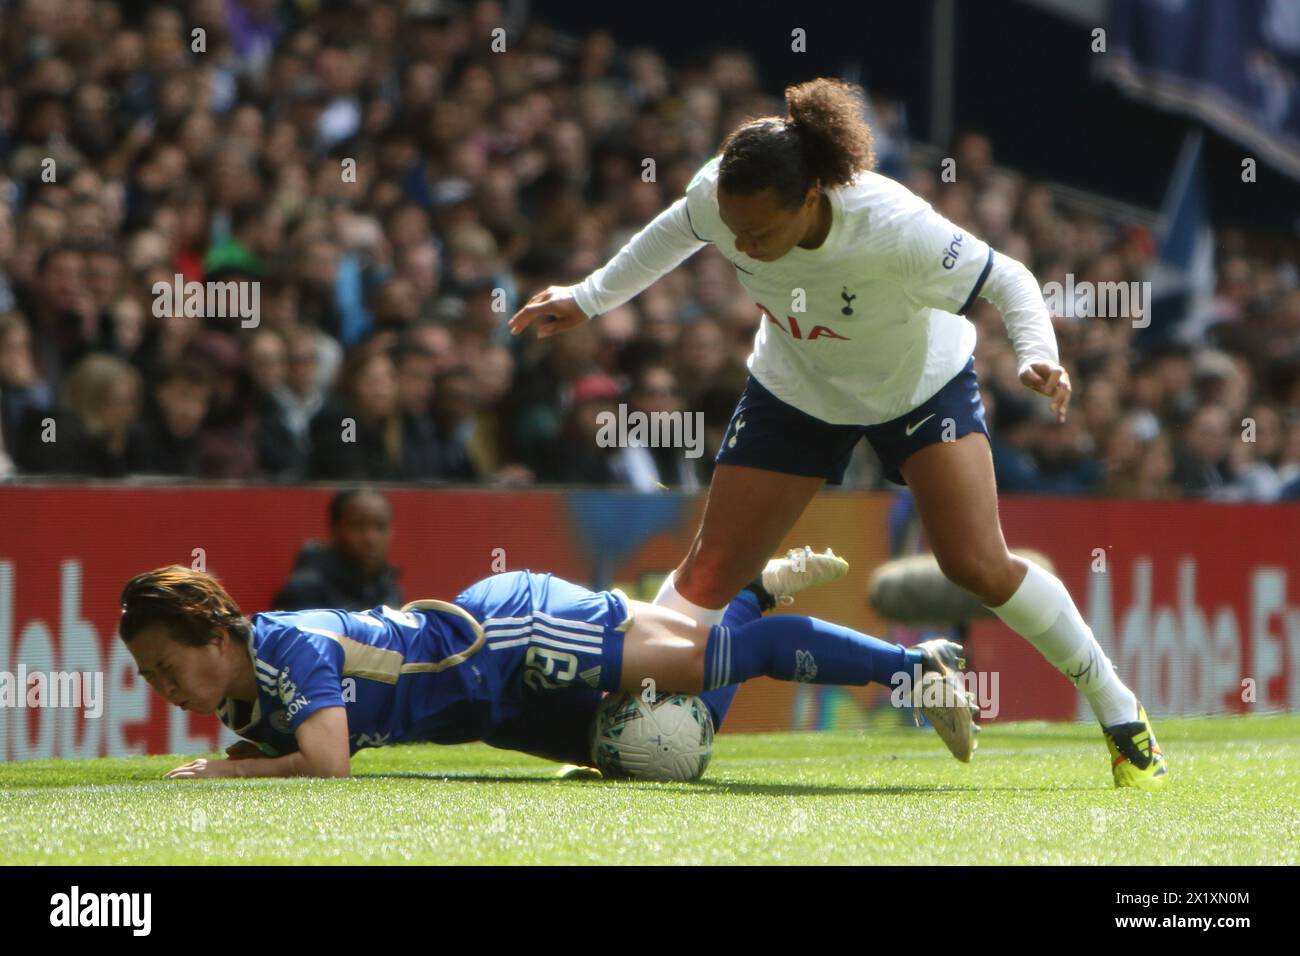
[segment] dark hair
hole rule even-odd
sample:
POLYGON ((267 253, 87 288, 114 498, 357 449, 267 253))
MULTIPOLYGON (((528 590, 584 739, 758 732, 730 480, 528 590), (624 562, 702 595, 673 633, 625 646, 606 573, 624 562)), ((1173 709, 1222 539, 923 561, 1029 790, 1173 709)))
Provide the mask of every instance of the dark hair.
POLYGON ((215 374, 209 363, 193 354, 182 356, 164 365, 158 373, 155 382, 155 390, 173 382, 200 386, 206 389, 213 388, 215 374))
POLYGON ((238 606, 213 575, 178 565, 172 565, 137 575, 128 581, 121 592, 120 602, 123 612, 118 633, 128 643, 143 629, 155 624, 163 624, 174 641, 190 646, 201 646, 214 642, 218 628, 226 628, 234 639, 247 643, 250 637, 250 625, 238 606))
POLYGON ((55 258, 68 254, 84 256, 84 250, 80 245, 69 243, 60 243, 43 251, 38 257, 36 268, 36 275, 44 275, 55 258))
POLYGON ((848 184, 859 172, 871 169, 875 162, 872 130, 864 119, 865 101, 860 87, 840 80, 821 78, 786 88, 788 117, 766 116, 745 123, 732 132, 723 143, 719 174, 719 190, 746 196, 772 187, 784 208, 798 207, 815 181, 824 188, 848 184))
POLYGON ((407 340, 400 340, 386 351, 396 366, 400 368, 404 361, 408 359, 435 360, 437 356, 421 344, 407 340))
POLYGON ((336 392, 351 402, 355 402, 357 384, 366 367, 373 361, 382 360, 388 362, 396 370, 396 364, 389 351, 375 335, 352 349, 345 357, 335 386, 336 392))
POLYGON ((362 497, 369 496, 376 497, 388 505, 388 501, 380 491, 374 489, 362 487, 355 487, 338 492, 331 499, 329 506, 329 523, 331 528, 337 527, 350 503, 362 497))
POLYGON ((234 236, 238 236, 246 229, 257 224, 266 216, 269 207, 264 203, 253 201, 244 201, 233 206, 229 213, 230 231, 234 236))

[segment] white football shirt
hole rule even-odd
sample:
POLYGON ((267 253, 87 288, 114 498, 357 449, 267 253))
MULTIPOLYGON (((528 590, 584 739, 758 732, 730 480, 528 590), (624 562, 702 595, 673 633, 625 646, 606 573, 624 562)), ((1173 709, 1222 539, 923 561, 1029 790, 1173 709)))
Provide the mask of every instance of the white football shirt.
MULTIPOLYGON (((682 197, 637 234, 607 265, 571 289, 580 308, 592 316, 623 303, 710 241, 735 266, 737 278, 758 305, 762 317, 748 365, 752 375, 778 398, 814 417, 833 424, 877 424, 899 417, 926 401, 963 368, 975 349, 976 328, 958 314, 970 308, 989 276, 996 254, 986 243, 948 221, 901 184, 873 172, 863 172, 846 186, 827 188, 832 220, 828 235, 817 249, 794 248, 777 260, 761 262, 736 251, 734 236, 719 218, 717 196, 718 156, 701 168, 682 197)), ((1030 356, 1055 359, 1055 340, 1044 304, 1032 330, 1014 336, 1023 363, 1030 356)), ((1021 296, 1012 311, 1034 313, 1033 300, 1043 301, 1035 285, 1021 296)))

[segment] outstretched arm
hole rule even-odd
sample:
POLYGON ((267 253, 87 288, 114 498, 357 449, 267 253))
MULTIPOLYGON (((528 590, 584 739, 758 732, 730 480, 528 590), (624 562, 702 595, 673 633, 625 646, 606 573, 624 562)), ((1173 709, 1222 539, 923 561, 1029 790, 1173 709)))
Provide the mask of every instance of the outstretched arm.
POLYGON ((553 286, 536 295, 508 321, 511 332, 518 335, 536 321, 541 321, 537 335, 543 337, 575 327, 588 319, 627 302, 706 244, 692 230, 686 208, 686 199, 682 196, 631 238, 607 264, 574 286, 553 286))

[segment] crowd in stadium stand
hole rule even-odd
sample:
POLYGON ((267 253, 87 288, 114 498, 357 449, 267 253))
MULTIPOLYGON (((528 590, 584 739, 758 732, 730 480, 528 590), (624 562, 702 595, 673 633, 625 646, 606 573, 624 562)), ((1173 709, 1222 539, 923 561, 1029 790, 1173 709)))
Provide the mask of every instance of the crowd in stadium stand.
MULTIPOLYGON (((704 487, 740 388, 759 315, 727 261, 709 246, 626 305, 556 338, 510 337, 504 321, 536 290, 583 279, 675 198, 733 125, 784 109, 746 53, 725 50, 673 68, 657 52, 620 46, 605 32, 570 38, 537 21, 512 25, 496 0, 460 5, 428 0, 325 5, 309 16, 273 0, 206 0, 139 8, 84 0, 0 2, 0 474, 115 478, 138 475, 276 481, 349 480, 704 487), (678 449, 600 447, 598 414, 622 403, 635 410, 702 412, 705 453, 692 459, 678 449), (184 282, 258 282, 260 320, 163 314, 176 275, 184 282), (492 52, 492 29, 505 25, 507 50, 492 52)), ((1253 253, 1244 237, 1220 235, 1214 308, 1193 340, 1139 353, 1130 320, 1055 318, 1062 360, 1074 379, 1074 403, 1064 426, 1051 421, 1046 400, 1017 383, 1015 357, 997 312, 982 299, 969 315, 980 331, 976 363, 990 419, 999 487, 1010 492, 1261 500, 1300 496, 1300 297, 1295 263, 1253 253)), ((959 176, 951 183, 912 161, 897 110, 872 100, 879 164, 953 220, 1029 266, 1040 281, 1142 281, 1155 255, 1149 231, 1063 206, 1048 187, 994 166, 991 143, 972 132, 952 144, 959 176)), ((864 442, 855 454, 846 487, 887 488, 864 442)))

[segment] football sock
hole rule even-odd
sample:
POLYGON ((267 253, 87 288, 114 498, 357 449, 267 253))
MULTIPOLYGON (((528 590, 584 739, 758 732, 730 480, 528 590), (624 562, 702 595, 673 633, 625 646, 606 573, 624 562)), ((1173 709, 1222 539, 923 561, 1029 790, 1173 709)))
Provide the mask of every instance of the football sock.
MULTIPOLYGON (((725 627, 738 628, 761 618, 763 608, 759 596, 751 587, 743 591, 729 604, 722 622, 725 627)), ((711 714, 715 731, 720 728, 739 688, 738 683, 702 692, 699 696, 708 708, 711 714)))
POLYGON ((712 609, 704 608, 689 601, 678 592, 674 585, 674 572, 670 572, 664 581, 655 599, 652 603, 675 610, 705 626, 714 626, 722 623, 728 608, 712 609))
POLYGON ((919 653, 824 620, 797 615, 780 615, 751 622, 736 628, 718 624, 711 629, 705 653, 704 685, 707 690, 741 682, 759 676, 810 683, 840 685, 863 685, 874 682, 890 686, 893 676, 903 671, 910 675, 923 658, 919 653))
POLYGON ((1013 596, 1005 604, 989 608, 1011 628, 1031 643, 1055 667, 1069 678, 1088 701, 1100 723, 1105 727, 1136 720, 1138 713, 1137 698, 1120 680, 1113 667, 1061 581, 1055 576, 1031 561, 1026 561, 1028 572, 1013 596))

